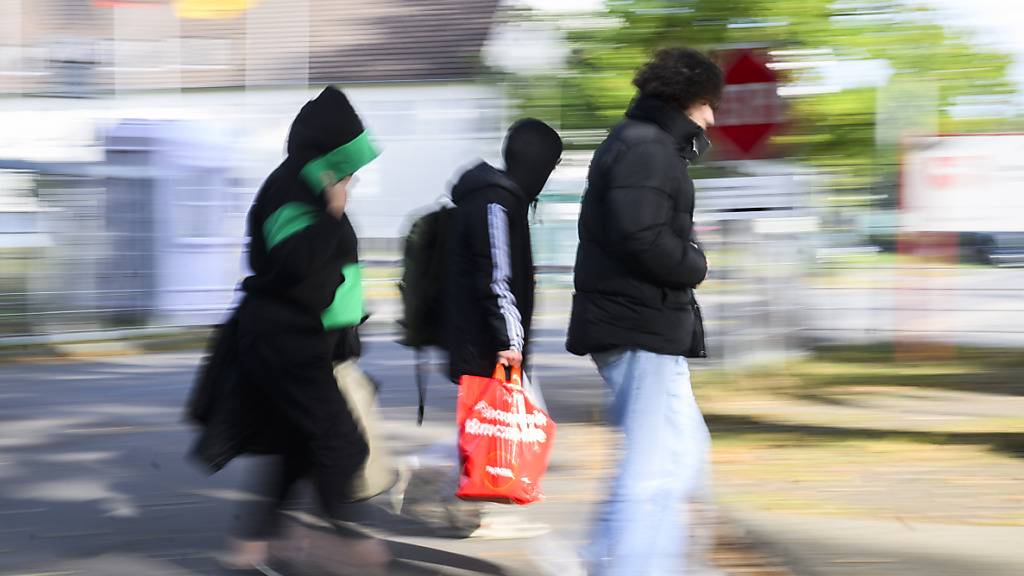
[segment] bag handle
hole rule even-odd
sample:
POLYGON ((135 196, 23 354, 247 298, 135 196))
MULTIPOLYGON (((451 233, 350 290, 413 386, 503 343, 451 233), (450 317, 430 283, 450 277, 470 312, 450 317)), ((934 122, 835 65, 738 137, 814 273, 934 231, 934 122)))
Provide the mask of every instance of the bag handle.
POLYGON ((522 385, 522 370, 521 366, 510 366, 502 363, 498 363, 493 374, 492 378, 501 382, 521 387, 522 385))

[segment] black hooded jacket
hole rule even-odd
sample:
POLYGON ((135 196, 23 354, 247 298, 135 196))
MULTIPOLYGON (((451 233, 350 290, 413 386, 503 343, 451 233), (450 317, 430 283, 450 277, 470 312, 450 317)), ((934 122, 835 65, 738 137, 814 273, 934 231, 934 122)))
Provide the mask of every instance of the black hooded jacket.
POLYGON ((579 244, 575 268, 575 291, 567 345, 569 351, 580 356, 624 347, 671 355, 685 355, 690 346, 694 325, 692 290, 704 280, 707 270, 706 258, 693 238, 694 187, 686 167, 697 157, 704 131, 678 110, 658 100, 641 97, 627 112, 626 119, 614 129, 593 156, 579 222, 579 244))
MULTIPOLYGON (((322 184, 307 171, 314 159, 324 157, 364 133, 363 126, 342 93, 329 87, 319 97, 305 104, 291 125, 288 141, 288 156, 263 184, 248 214, 250 276, 242 284, 247 296, 241 310, 241 332, 277 333, 286 332, 317 333, 337 331, 359 322, 337 320, 336 311, 342 307, 358 309, 348 315, 362 316, 362 296, 359 273, 357 236, 347 214, 338 219, 329 214, 322 184)), ((337 180, 349 174, 335 174, 332 179, 337 180)))
POLYGON ((498 352, 513 349, 523 352, 525 361, 534 303, 534 274, 528 215, 531 201, 505 173, 485 163, 480 163, 463 175, 453 189, 452 199, 456 206, 451 219, 445 291, 444 337, 450 356, 450 376, 456 383, 461 375, 490 376, 494 370, 498 352))
MULTIPOLYGON (((188 419, 203 426, 192 453, 213 472, 241 453, 308 452, 310 438, 336 438, 338 449, 319 453, 321 461, 350 462, 353 467, 362 461, 352 453, 359 441, 350 439, 336 423, 350 418, 331 371, 333 362, 359 355, 359 342, 356 327, 364 318, 356 236, 348 217, 335 218, 326 211, 323 186, 349 175, 377 155, 345 94, 329 87, 303 107, 291 126, 287 157, 263 183, 248 216, 249 259, 253 274, 243 281, 244 298, 235 315, 216 332, 188 403, 188 419)), ((332 481, 343 487, 347 476, 332 481)))

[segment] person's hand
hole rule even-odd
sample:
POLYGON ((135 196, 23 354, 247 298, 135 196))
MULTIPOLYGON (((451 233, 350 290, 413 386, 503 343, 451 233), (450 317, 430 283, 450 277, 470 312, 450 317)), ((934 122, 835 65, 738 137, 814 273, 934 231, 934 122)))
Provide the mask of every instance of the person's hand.
POLYGON ((327 204, 327 210, 330 215, 336 219, 340 219, 344 213, 347 205, 348 193, 348 186, 352 176, 343 179, 332 185, 325 186, 325 197, 327 204))
POLYGON ((696 285, 696 289, 700 287, 707 281, 711 268, 711 263, 710 259, 705 254, 706 266, 706 270, 705 275, 703 280, 696 285))
POLYGON ((694 288, 700 287, 707 279, 708 273, 711 268, 711 260, 707 254, 699 244, 692 240, 691 239, 690 245, 692 248, 698 251, 700 255, 704 257, 705 261, 705 273, 704 280, 703 280, 695 285, 694 288))
POLYGON ((499 352, 497 361, 500 364, 513 367, 517 367, 522 364, 523 356, 521 351, 511 349, 505 351, 499 352))

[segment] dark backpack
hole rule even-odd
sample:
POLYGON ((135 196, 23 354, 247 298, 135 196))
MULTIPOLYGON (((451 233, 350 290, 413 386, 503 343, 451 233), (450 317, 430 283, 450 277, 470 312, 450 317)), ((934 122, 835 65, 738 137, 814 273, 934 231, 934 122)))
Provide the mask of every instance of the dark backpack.
POLYGON ((443 309, 442 291, 448 251, 447 246, 452 208, 450 203, 440 203, 428 212, 415 218, 404 241, 403 272, 399 285, 403 308, 403 316, 399 323, 402 333, 399 343, 405 346, 415 348, 417 353, 417 382, 420 398, 418 422, 422 423, 424 411, 426 378, 422 352, 427 347, 444 348, 441 328, 443 309))
POLYGON ((399 321, 402 331, 401 344, 412 348, 442 347, 441 323, 443 287, 447 253, 446 245, 451 208, 445 204, 415 218, 404 241, 403 272, 399 285, 403 308, 403 317, 399 321))

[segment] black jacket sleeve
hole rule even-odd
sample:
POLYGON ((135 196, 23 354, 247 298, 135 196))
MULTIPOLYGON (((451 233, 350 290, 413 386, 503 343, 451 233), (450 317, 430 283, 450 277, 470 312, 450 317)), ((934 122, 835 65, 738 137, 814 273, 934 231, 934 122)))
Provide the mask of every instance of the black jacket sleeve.
POLYGON ((635 273, 653 284, 676 289, 695 287, 703 281, 707 272, 706 258, 698 246, 690 241, 693 225, 690 215, 677 213, 670 192, 669 175, 679 169, 679 161, 670 151, 655 143, 644 143, 622 150, 613 161, 609 171, 605 214, 609 248, 635 273))
POLYGON ((294 286, 320 271, 333 254, 339 241, 343 239, 350 227, 346 215, 339 219, 333 217, 322 208, 305 203, 291 202, 286 206, 293 209, 282 218, 275 219, 273 214, 260 221, 257 226, 250 226, 251 235, 261 234, 265 251, 263 267, 267 277, 272 277, 280 289, 294 286))
POLYGON ((511 349, 522 351, 525 344, 525 336, 522 318, 512 287, 512 248, 509 227, 509 207, 493 194, 486 202, 475 203, 466 214, 469 248, 473 263, 475 292, 486 314, 487 324, 500 351, 511 349))
POLYGON ((332 255, 345 230, 343 223, 326 213, 322 213, 311 225, 283 241, 268 252, 269 259, 273 266, 282 272, 280 276, 294 283, 302 281, 321 269, 332 255))

